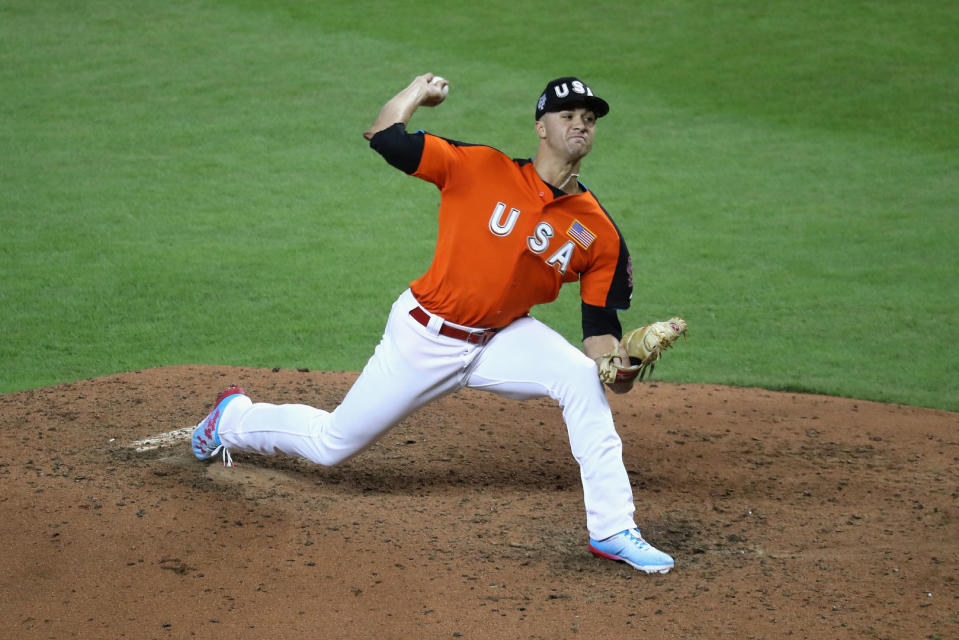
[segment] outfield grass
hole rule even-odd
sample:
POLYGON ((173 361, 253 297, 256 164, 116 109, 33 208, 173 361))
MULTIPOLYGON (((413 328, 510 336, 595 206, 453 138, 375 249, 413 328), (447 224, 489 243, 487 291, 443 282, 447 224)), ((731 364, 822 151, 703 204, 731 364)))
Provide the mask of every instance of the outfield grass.
MULTIPOLYGON (((655 373, 659 379, 808 391, 959 410, 959 265, 954 247, 959 236, 959 79, 954 72, 959 6, 935 2, 650 2, 631 8, 619 3, 401 3, 203 2, 145 3, 0 0, 0 363, 0 393, 156 365, 187 363, 359 370, 378 339, 391 300, 428 265, 435 235, 436 190, 387 167, 359 137, 382 103, 418 73, 432 69, 453 81, 448 103, 416 115, 413 124, 455 138, 492 144, 517 157, 533 152, 532 104, 548 78, 581 75, 612 104, 582 177, 615 216, 633 252, 638 285, 633 308, 622 316, 627 327, 679 314, 690 322, 690 343, 673 350, 655 373)), ((569 286, 557 303, 533 312, 578 342, 577 290, 569 286)))

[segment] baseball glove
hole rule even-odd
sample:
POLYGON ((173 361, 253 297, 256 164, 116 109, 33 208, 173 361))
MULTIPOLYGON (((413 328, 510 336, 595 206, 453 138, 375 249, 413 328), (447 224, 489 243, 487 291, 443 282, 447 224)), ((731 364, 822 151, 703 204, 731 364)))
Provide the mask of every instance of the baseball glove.
POLYGON ((613 353, 607 354, 598 359, 597 363, 601 380, 608 384, 631 381, 638 377, 641 381, 647 372, 651 375, 656 362, 661 356, 663 351, 671 347, 681 335, 686 340, 687 324, 682 318, 674 317, 668 321, 655 323, 630 331, 623 336, 620 343, 630 357, 630 366, 618 365, 612 361, 618 355, 613 353))

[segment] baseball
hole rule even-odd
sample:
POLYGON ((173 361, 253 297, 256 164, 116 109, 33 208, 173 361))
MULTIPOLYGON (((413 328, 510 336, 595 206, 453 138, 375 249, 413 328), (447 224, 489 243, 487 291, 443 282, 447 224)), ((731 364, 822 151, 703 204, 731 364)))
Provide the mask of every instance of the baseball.
POLYGON ((447 96, 449 89, 449 82, 444 78, 440 76, 434 76, 429 84, 440 89, 441 93, 444 98, 447 96))

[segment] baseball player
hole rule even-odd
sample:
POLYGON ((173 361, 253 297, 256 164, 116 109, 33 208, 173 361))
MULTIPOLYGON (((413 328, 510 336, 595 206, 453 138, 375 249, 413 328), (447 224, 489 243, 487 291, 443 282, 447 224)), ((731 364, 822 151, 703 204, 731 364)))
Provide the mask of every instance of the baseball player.
POLYGON ((230 450, 298 456, 322 465, 334 465, 350 459, 424 404, 466 387, 518 399, 550 396, 561 406, 572 452, 580 467, 591 553, 623 562, 648 573, 666 573, 675 565, 672 557, 645 542, 634 520, 633 496, 603 382, 616 393, 630 390, 641 363, 633 362, 620 342, 622 331, 616 310, 628 308, 632 292, 631 260, 626 245, 614 222, 593 194, 578 180, 582 159, 592 150, 597 120, 607 114, 610 106, 578 78, 564 77, 549 82, 535 104, 536 155, 531 159, 513 159, 492 147, 467 144, 420 131, 408 132, 407 125, 418 107, 439 105, 446 98, 449 84, 429 72, 418 77, 386 103, 364 137, 389 164, 410 175, 434 184, 440 191, 438 239, 432 263, 394 302, 381 342, 340 405, 330 412, 304 405, 254 404, 242 388, 232 386, 219 396, 212 411, 194 430, 192 448, 199 459, 213 458, 222 448, 225 463, 231 464, 230 450), (583 351, 528 314, 531 306, 554 301, 563 283, 579 281, 582 301, 583 351))

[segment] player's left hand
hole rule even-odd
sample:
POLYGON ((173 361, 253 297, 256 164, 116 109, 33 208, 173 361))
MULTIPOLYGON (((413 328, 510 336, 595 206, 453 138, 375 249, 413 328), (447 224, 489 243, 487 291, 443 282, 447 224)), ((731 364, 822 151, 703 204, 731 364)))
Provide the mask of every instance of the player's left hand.
POLYGON ((621 344, 628 354, 632 366, 638 367, 639 380, 642 380, 647 371, 651 374, 655 366, 655 362, 661 358, 664 350, 671 348, 681 335, 687 342, 687 323, 682 318, 674 317, 667 321, 656 322, 626 333, 621 340, 621 344))
POLYGON ((614 391, 620 393, 627 391, 631 388, 633 382, 640 372, 640 365, 632 365, 625 353, 607 353, 596 359, 600 380, 609 386, 614 391))
POLYGON ((681 335, 686 340, 687 324, 682 318, 675 317, 667 321, 653 323, 626 333, 622 338, 617 352, 605 354, 596 360, 600 379, 616 391, 616 386, 629 388, 637 377, 642 380, 647 372, 652 373, 656 361, 661 358, 663 351, 671 347, 681 335))

